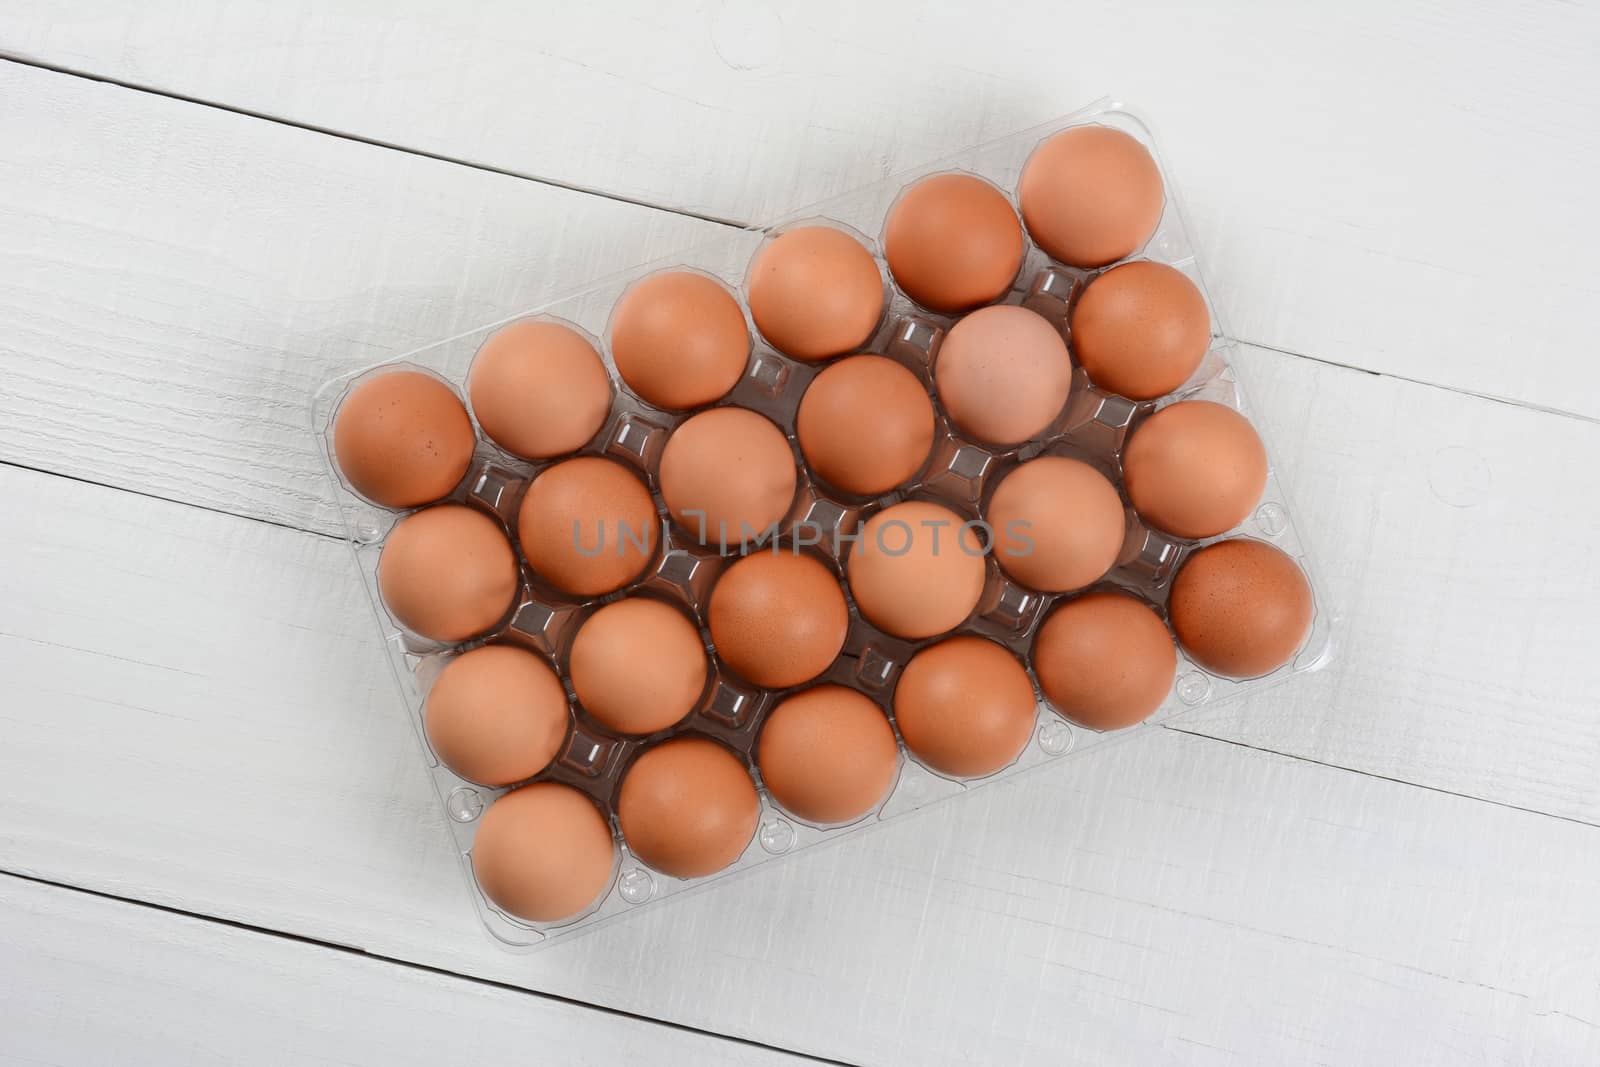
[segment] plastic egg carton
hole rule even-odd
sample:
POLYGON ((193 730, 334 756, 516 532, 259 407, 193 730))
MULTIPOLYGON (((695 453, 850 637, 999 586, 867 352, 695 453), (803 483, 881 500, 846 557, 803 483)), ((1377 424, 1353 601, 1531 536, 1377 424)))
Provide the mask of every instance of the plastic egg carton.
MULTIPOLYGON (((1082 754, 1183 714, 1324 666, 1332 656, 1329 612, 1274 464, 1260 503, 1242 527, 1206 541, 1185 541, 1145 528, 1129 507, 1120 562, 1094 589, 1119 588, 1141 597, 1163 616, 1170 583, 1185 555, 1212 541, 1245 535, 1270 542, 1294 557, 1311 581, 1316 608, 1310 635, 1292 662, 1265 677, 1242 681, 1212 675, 1179 654, 1175 687, 1159 710, 1140 726, 1105 734, 1070 722, 1040 697, 1031 741, 1011 765, 982 779, 951 780, 919 764, 901 742, 896 782, 879 808, 846 826, 813 826, 779 808, 763 787, 757 830, 739 860, 716 875, 684 882, 635 860, 617 828, 614 803, 623 773, 642 746, 684 733, 709 737, 736 751, 760 786, 753 750, 764 716, 786 693, 761 690, 732 675, 717 659, 706 625, 706 605, 717 576, 732 560, 671 523, 654 474, 668 434, 690 414, 661 411, 633 396, 617 377, 606 342, 610 311, 631 283, 660 269, 688 267, 715 278, 740 300, 754 345, 744 378, 715 406, 740 405, 767 415, 788 433, 801 481, 786 527, 849 532, 880 508, 907 498, 933 499, 971 520, 1003 473, 1037 454, 1071 455, 1093 464, 1120 486, 1120 449, 1131 428, 1159 407, 1179 399, 1206 398, 1250 414, 1228 360, 1231 345, 1208 293, 1213 342, 1201 366, 1186 384, 1168 397, 1139 403, 1098 391, 1076 365, 1067 406, 1051 428, 1018 448, 997 449, 962 439, 938 407, 934 450, 923 472, 908 486, 872 501, 835 495, 810 475, 794 437, 795 410, 807 385, 829 363, 807 364, 784 357, 761 340, 743 296, 746 271, 763 243, 789 225, 820 222, 845 229, 875 251, 885 286, 885 314, 865 351, 887 355, 913 370, 932 394, 931 363, 954 318, 921 309, 895 287, 881 254, 883 221, 899 193, 915 179, 947 171, 971 172, 999 186, 1013 203, 1022 166, 1037 143, 1066 127, 1093 121, 1127 132, 1155 151, 1149 131, 1136 116, 1107 100, 1055 122, 972 149, 800 212, 763 229, 730 230, 716 241, 600 281, 513 316, 326 383, 313 400, 313 427, 360 574, 366 583, 409 716, 422 744, 480 915, 495 940, 516 948, 548 943, 627 915, 640 907, 1017 774, 1082 754), (601 432, 579 453, 620 459, 648 479, 666 533, 644 578, 618 592, 592 600, 576 600, 544 585, 522 561, 523 586, 515 607, 495 632, 453 648, 410 635, 388 614, 378 593, 376 574, 381 542, 403 513, 380 509, 353 493, 332 461, 331 422, 344 395, 373 374, 404 367, 433 374, 462 396, 474 354, 495 329, 525 318, 548 318, 577 327, 602 354, 612 375, 615 401, 601 432), (494 908, 474 883, 469 859, 478 817, 501 792, 457 778, 429 750, 421 714, 429 688, 451 656, 489 642, 516 644, 537 653, 558 669, 572 706, 568 734, 555 762, 532 780, 554 779, 582 789, 609 814, 618 856, 608 889, 589 911, 559 924, 531 924, 494 908), (567 660, 576 627, 602 603, 642 593, 678 604, 695 618, 712 660, 710 679, 696 710, 677 726, 644 738, 615 735, 584 713, 573 694, 567 660)), ((863 619, 853 604, 844 652, 817 682, 838 682, 868 695, 892 718, 891 696, 900 671, 915 651, 948 635, 917 642, 887 636, 863 619)), ((1033 634, 1054 603, 1086 592, 1047 596, 1006 579, 990 554, 986 587, 975 613, 955 631, 993 638, 1027 661, 1033 634)), ((476 456, 464 480, 447 499, 476 507, 502 521, 515 547, 518 504, 531 478, 554 461, 531 463, 498 450, 480 431, 476 456)), ((1093 273, 1055 263, 1029 240, 1021 272, 1003 302, 1023 304, 1047 318, 1066 336, 1069 303, 1093 273)), ((1169 176, 1162 168, 1167 200, 1159 226, 1138 257, 1177 267, 1205 291, 1169 176)), ((834 537, 825 535, 809 551, 844 576, 834 537)))

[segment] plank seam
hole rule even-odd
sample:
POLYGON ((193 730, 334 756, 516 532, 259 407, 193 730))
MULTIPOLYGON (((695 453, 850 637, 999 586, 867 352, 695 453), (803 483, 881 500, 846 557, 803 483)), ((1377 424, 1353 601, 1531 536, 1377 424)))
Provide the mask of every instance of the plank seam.
MULTIPOLYGON (((1343 772, 1367 777, 1520 812, 1541 816, 1592 828, 1600 828, 1599 823, 1400 778, 1240 741, 1177 725, 1163 724, 1162 728, 1204 740, 1217 742, 1343 772)), ((76 475, 60 473, 0 458, 0 467, 10 467, 47 477, 57 478, 183 507, 188 507, 241 521, 254 522, 342 544, 347 543, 343 536, 310 529, 275 520, 240 514, 224 509, 163 496, 102 482, 76 475)))
POLYGON ((565 1004, 610 1015, 773 1052, 797 1056, 819 1063, 841 1067, 858 1067, 850 1062, 822 1057, 781 1046, 644 1015, 601 1004, 370 951, 357 946, 313 937, 68 883, 36 875, 0 868, 0 876, 85 896, 291 942, 389 964, 420 972, 463 981, 477 985, 565 1004))
POLYGON ((1559 814, 1418 782, 1309 757, 1204 732, 1198 729, 1163 722, 1163 729, 1193 737, 1294 760, 1333 770, 1350 773, 1509 810, 1553 819, 1589 828, 1600 829, 1600 824, 1576 817, 1559 814))
POLYGON ((48 72, 114 86, 122 89, 198 106, 381 149, 388 150, 555 188, 736 229, 748 229, 748 224, 737 220, 654 203, 620 194, 562 181, 496 165, 409 146, 229 104, 46 62, 0 47, 0 61, 48 72))
MULTIPOLYGON (((0 47, 0 61, 159 97, 381 149, 393 151, 559 189, 735 229, 751 229, 752 222, 693 211, 443 153, 427 150, 186 94, 51 63, 0 47)), ((1446 391, 1504 405, 1600 425, 1600 418, 1565 409, 1463 388, 1436 381, 1369 369, 1358 365, 1316 356, 1238 335, 1230 340, 1280 354, 1344 369, 1446 391)))

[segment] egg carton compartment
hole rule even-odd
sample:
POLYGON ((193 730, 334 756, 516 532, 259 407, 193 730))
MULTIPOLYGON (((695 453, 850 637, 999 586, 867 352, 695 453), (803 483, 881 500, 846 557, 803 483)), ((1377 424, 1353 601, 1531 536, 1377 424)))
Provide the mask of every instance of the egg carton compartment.
MULTIPOLYGON (((1066 404, 1047 428, 1018 446, 998 447, 962 434, 945 412, 932 380, 945 336, 960 317, 923 309, 897 286, 881 253, 886 214, 910 183, 946 171, 976 175, 1000 190, 1016 211, 1016 188, 1025 160, 1042 139, 1069 127, 1093 122, 1126 132, 1156 152, 1145 124, 1120 106, 1102 101, 1068 117, 885 180, 757 230, 730 230, 716 241, 589 285, 533 309, 326 383, 312 399, 312 423, 359 572, 366 584, 407 710, 418 733, 480 915, 495 940, 515 948, 543 945, 809 846, 866 828, 983 785, 1135 735, 1197 708, 1275 684, 1325 665, 1333 655, 1333 620, 1270 452, 1266 488, 1249 519, 1221 536, 1187 541, 1148 527, 1129 504, 1120 476, 1124 443, 1152 413, 1178 400, 1205 399, 1250 414, 1228 358, 1232 347, 1198 271, 1169 176, 1161 221, 1146 245, 1132 256, 1175 266, 1205 293, 1212 324, 1211 348, 1189 381, 1159 400, 1135 401, 1096 388, 1076 360, 1066 404), (434 377, 462 398, 475 355, 497 330, 519 321, 553 321, 574 328, 599 352, 611 379, 611 406, 600 431, 574 453, 534 462, 504 451, 474 425, 476 448, 466 475, 440 502, 461 503, 499 522, 517 553, 520 587, 506 615, 489 631, 460 644, 433 641, 408 631, 385 609, 376 573, 384 538, 407 513, 364 500, 334 463, 333 422, 343 398, 374 376, 404 367, 434 377), (488 643, 513 645, 535 653, 557 672, 569 705, 567 732, 552 764, 527 781, 559 781, 586 794, 605 813, 617 851, 607 888, 587 911, 556 923, 526 923, 490 903, 473 878, 470 856, 481 816, 508 788, 487 788, 451 773, 432 750, 422 723, 428 692, 452 658, 488 643), (1310 634, 1291 661, 1265 676, 1241 681, 1204 670, 1179 649, 1175 684, 1158 710, 1138 726, 1103 733, 1072 721, 1045 699, 1029 653, 1040 625, 1057 605, 1105 588, 1132 593, 1164 620, 1173 578, 1187 556, 1212 543, 1240 536, 1269 542, 1294 559, 1311 583, 1314 611, 1310 634), (894 688, 909 659, 923 648, 962 633, 998 642, 1026 668, 1036 696, 1032 738, 1009 766, 981 778, 951 778, 918 762, 896 728, 897 764, 893 786, 875 809, 844 825, 816 825, 785 811, 764 784, 754 751, 766 716, 786 695, 829 682, 863 693, 894 723, 894 688), (724 662, 711 637, 707 609, 715 585, 742 553, 738 544, 706 543, 673 518, 662 495, 659 470, 667 439, 689 417, 718 406, 752 409, 784 431, 798 474, 795 496, 777 531, 779 550, 804 552, 825 565, 845 594, 850 618, 843 649, 823 675, 790 689, 768 690, 744 680, 724 662), (989 552, 979 605, 956 629, 917 641, 886 634, 863 617, 845 578, 853 530, 884 509, 906 500, 928 500, 978 524, 999 481, 1022 462, 1044 455, 1078 458, 1106 475, 1121 494, 1126 529, 1115 566, 1090 587, 1062 594, 1032 590, 1007 575, 989 552), (840 491, 813 474, 796 436, 796 411, 807 388, 833 361, 804 362, 780 353, 762 337, 746 299, 750 269, 764 244, 798 225, 838 227, 872 249, 883 286, 885 310, 863 352, 883 355, 912 371, 934 404, 934 444, 917 475, 891 492, 866 498, 840 491), (642 750, 683 735, 708 738, 735 754, 757 784, 760 808, 755 831, 738 860, 719 873, 686 881, 656 871, 633 854, 617 823, 616 800, 622 778, 642 750), (551 586, 529 565, 518 540, 519 509, 530 484, 546 469, 575 455, 605 457, 624 465, 648 489, 660 530, 648 566, 637 579, 603 597, 576 597, 551 586), (647 403, 623 382, 609 345, 613 310, 631 285, 667 269, 693 271, 716 282, 738 302, 752 344, 744 373, 728 394, 708 404, 677 412, 647 403), (572 642, 580 625, 604 604, 640 596, 659 599, 692 620, 710 662, 707 680, 693 711, 670 728, 642 736, 618 734, 584 711, 570 676, 572 642)), ((1098 271, 1055 263, 1025 233, 1023 264, 1001 302, 1024 306, 1050 322, 1071 349, 1070 309, 1098 271)))

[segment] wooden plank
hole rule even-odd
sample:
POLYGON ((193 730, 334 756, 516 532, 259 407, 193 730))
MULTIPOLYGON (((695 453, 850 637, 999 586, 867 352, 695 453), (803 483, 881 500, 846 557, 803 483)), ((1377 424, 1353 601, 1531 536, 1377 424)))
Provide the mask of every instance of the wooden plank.
POLYGON ((1593 605, 1600 600, 1600 564, 1591 545, 1600 524, 1600 474, 1588 457, 1600 456, 1600 425, 1333 367, 1311 369, 1302 361, 1243 348, 1238 367, 1278 469, 1285 472, 1297 521, 1307 534, 1338 622, 1339 667, 1238 703, 1200 710, 1181 727, 1353 768, 1596 823, 1600 818, 1600 666, 1591 650, 1600 631, 1593 605))
POLYGON ((0 1062, 11 1064, 266 1064, 343 1065, 369 1063, 431 1067, 441 1063, 524 1062, 600 1065, 627 1063, 714 1065, 799 1064, 803 1057, 436 973, 0 875, 0 1062))
POLYGON ((1152 116, 1190 209, 1198 247, 1235 332, 1256 343, 1600 417, 1600 364, 1568 355, 1590 345, 1600 218, 1588 181, 1597 163, 1592 101, 1600 91, 1600 7, 1549 0, 1517 5, 1431 1, 1407 7, 1266 5, 1235 0, 1180 11, 1167 4, 1021 0, 982 18, 961 7, 899 3, 568 5, 534 14, 516 4, 451 10, 418 0, 331 12, 309 0, 225 7, 198 17, 182 3, 56 2, 21 5, 0 18, 0 44, 14 55, 635 199, 744 220, 762 219, 1065 113, 1106 92, 1117 92, 1152 116))
MULTIPOLYGON (((0 675, 8 679, 0 762, 0 868, 272 928, 851 1062, 1591 1062, 1600 1052, 1600 903, 1600 829, 1165 730, 733 881, 528 957, 500 951, 479 931, 344 549, 333 540, 16 469, 2 469, 0 535, 0 675)), ((1350 720, 1393 751, 1376 771, 1441 780, 1440 752, 1508 803, 1538 795, 1502 766, 1538 767, 1576 805, 1594 777, 1593 752, 1554 727, 1501 739, 1451 730, 1461 718, 1489 719, 1494 706, 1434 707, 1435 694, 1385 696, 1354 655, 1330 670, 1331 689, 1295 684, 1256 704, 1253 715, 1310 724, 1313 703, 1327 711, 1307 740, 1340 734, 1350 720)), ((1304 377, 1297 393, 1352 410, 1363 389, 1435 392, 1265 354, 1304 377)), ((1559 430, 1584 425, 1454 397, 1458 419, 1510 452, 1490 412, 1549 419, 1538 446, 1569 450, 1559 430)), ((1479 650, 1438 645, 1410 670, 1501 677, 1479 650)), ((1440 575, 1435 569, 1357 609, 1351 625, 1370 624, 1440 575)), ((1328 547, 1366 553, 1364 513, 1322 534, 1328 547)), ((1336 596, 1369 579, 1348 556, 1329 556, 1336 596)), ((1467 535, 1422 511, 1416 531, 1460 548, 1467 535)), ((1581 626, 1589 606, 1559 599, 1542 610, 1581 626)), ((1537 709, 1539 677, 1504 680, 1537 709)), ((1352 451, 1372 432, 1350 432, 1352 451)))
POLYGON ((682 217, 310 133, 13 64, 0 63, 0 135, 10 147, 0 162, 0 318, 0 457, 29 466, 309 529, 331 531, 338 525, 308 428, 310 394, 328 378, 535 304, 550 293, 701 240, 718 227, 682 217))

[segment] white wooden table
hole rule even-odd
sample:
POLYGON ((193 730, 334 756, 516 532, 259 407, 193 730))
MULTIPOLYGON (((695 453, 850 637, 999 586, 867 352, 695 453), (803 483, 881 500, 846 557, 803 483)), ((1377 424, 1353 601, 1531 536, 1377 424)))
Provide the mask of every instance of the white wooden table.
POLYGON ((806 1056, 867 1064, 1600 1063, 1600 553, 1600 210, 1600 10, 1592 4, 1155 4, 1028 0, 956 11, 933 4, 486 4, 16 0, 0 12, 0 392, 0 1060, 9 1063, 774 1063, 806 1056), (1065 112, 1111 91, 1153 118, 1229 326, 1247 343, 1241 369, 1341 617, 1341 658, 1329 672, 763 871, 536 955, 506 954, 480 934, 323 488, 306 427, 306 396, 329 375, 526 307, 550 292, 1065 112))

